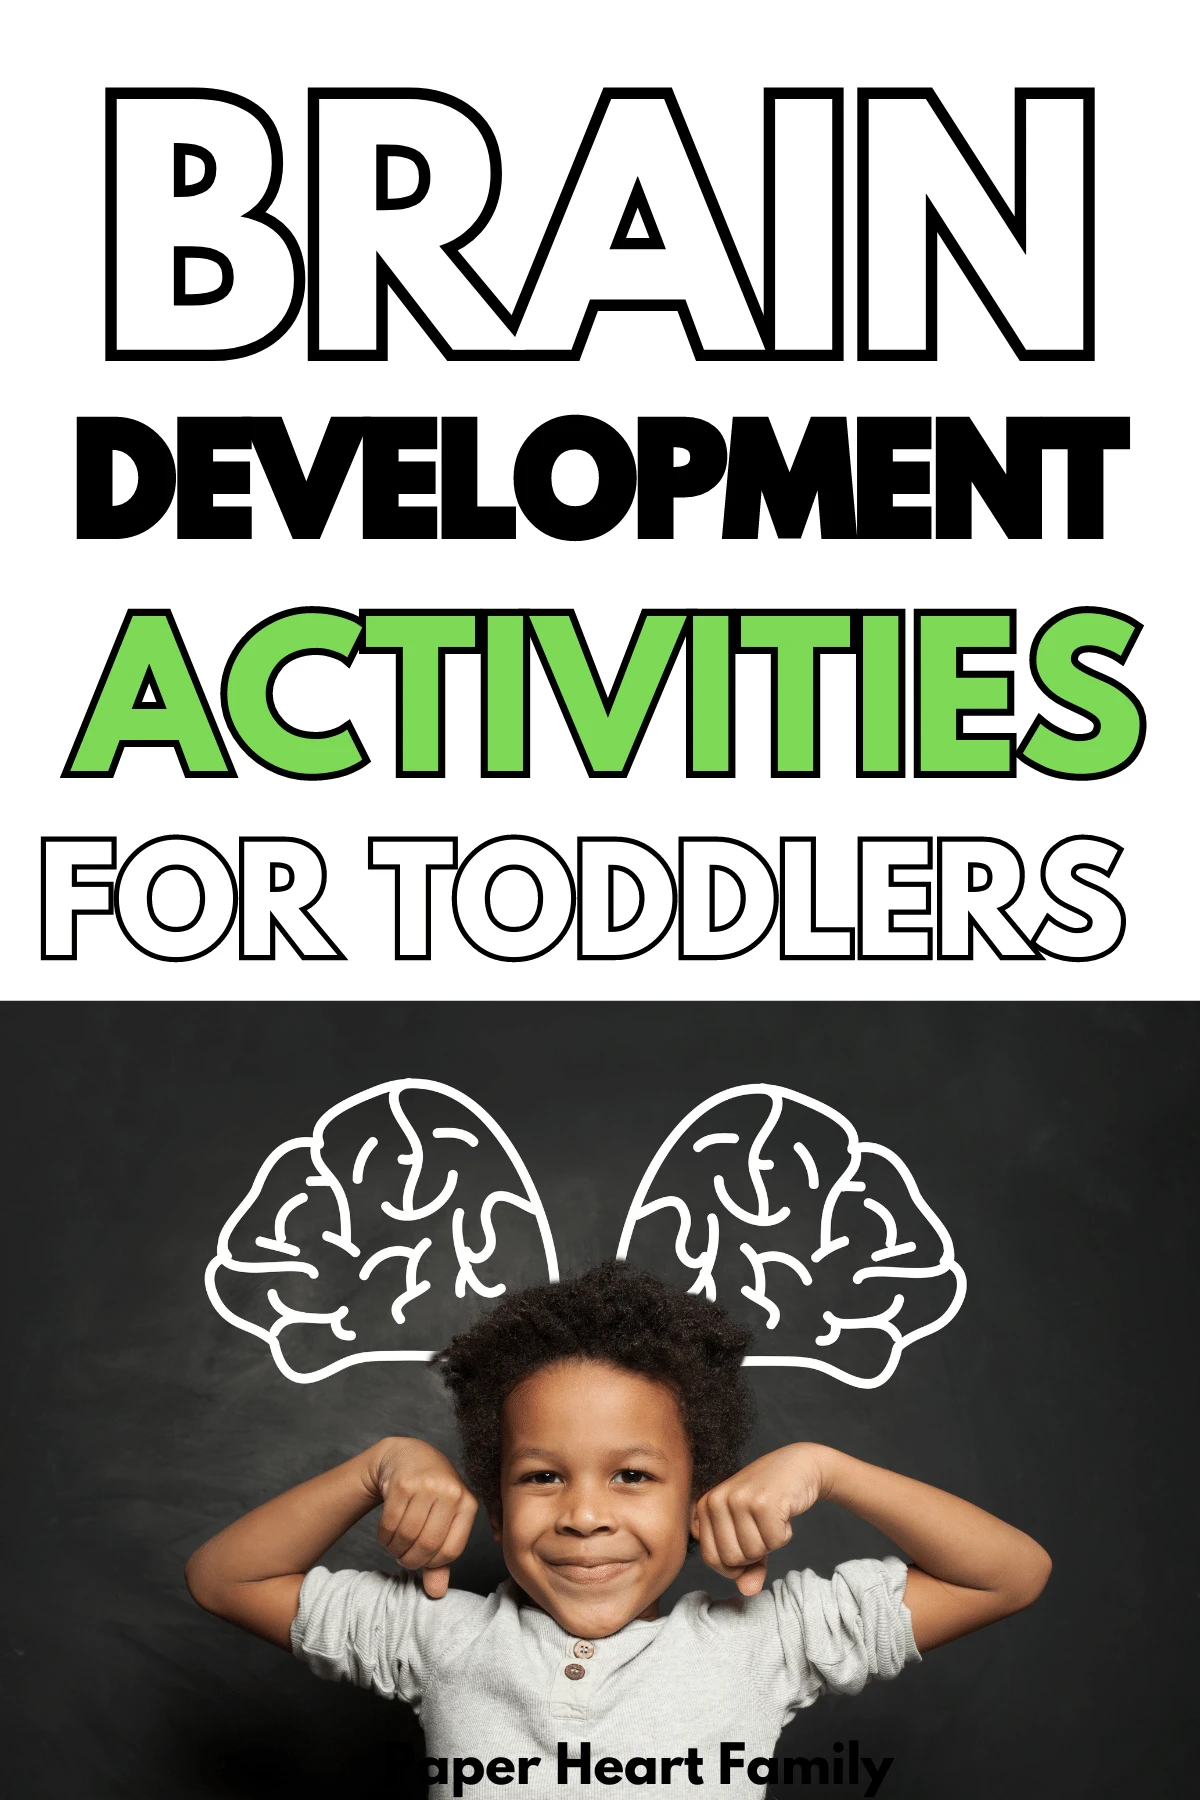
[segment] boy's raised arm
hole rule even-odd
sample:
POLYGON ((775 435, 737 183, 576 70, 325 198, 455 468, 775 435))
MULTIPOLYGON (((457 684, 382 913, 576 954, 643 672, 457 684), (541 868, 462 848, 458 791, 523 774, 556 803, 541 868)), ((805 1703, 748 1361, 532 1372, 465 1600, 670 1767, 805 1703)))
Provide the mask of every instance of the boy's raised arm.
POLYGON ((918 1650, 928 1649, 1019 1610, 1036 1600, 1052 1570, 1049 1555, 1031 1537, 983 1510, 944 1491, 818 1444, 795 1444, 762 1457, 697 1501, 692 1522, 706 1562, 735 1581, 743 1594, 757 1593, 765 1580, 767 1554, 791 1540, 791 1519, 821 1499, 830 1499, 886 1534, 911 1561, 905 1593, 918 1650))
POLYGON ((338 1466, 270 1500, 228 1526, 194 1552, 185 1567, 189 1590, 202 1607, 288 1649, 304 1574, 356 1521, 382 1503, 378 1538, 408 1570, 421 1570, 425 1593, 436 1599, 445 1594, 449 1580, 448 1566, 465 1548, 476 1510, 476 1501, 446 1456, 419 1439, 387 1438, 338 1466))
POLYGON ((826 1496, 886 1534, 911 1561, 904 1598, 912 1616, 915 1644, 923 1651, 1025 1608, 1040 1596, 1052 1569, 1050 1556, 1032 1537, 976 1506, 939 1489, 835 1451, 827 1452, 826 1496))

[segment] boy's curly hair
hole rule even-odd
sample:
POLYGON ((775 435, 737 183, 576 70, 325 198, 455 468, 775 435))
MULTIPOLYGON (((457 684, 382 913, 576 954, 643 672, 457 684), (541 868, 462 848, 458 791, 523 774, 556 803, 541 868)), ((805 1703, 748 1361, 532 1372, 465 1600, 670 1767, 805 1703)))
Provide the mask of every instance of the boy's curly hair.
POLYGON ((502 1402, 517 1385, 541 1367, 580 1357, 628 1370, 667 1385, 678 1402, 691 1450, 693 1499, 736 1471, 754 1420, 753 1399, 740 1363, 754 1335, 714 1302, 682 1292, 641 1270, 608 1260, 573 1278, 511 1292, 468 1330, 455 1336, 434 1361, 452 1396, 468 1481, 493 1513, 499 1511, 502 1402))

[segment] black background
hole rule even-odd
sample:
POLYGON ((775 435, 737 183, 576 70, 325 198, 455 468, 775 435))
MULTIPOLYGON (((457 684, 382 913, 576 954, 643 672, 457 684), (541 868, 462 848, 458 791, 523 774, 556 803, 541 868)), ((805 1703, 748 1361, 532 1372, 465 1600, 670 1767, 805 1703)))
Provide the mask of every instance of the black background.
MULTIPOLYGON (((1196 1288, 1196 1009, 1176 1005, 49 1005, 4 1007, 12 1159, 6 1198, 3 1573, 4 1732, 0 1762, 14 1795, 79 1800, 408 1793, 399 1748, 417 1736, 407 1708, 317 1681, 281 1653, 198 1611, 182 1584, 187 1553, 235 1514, 394 1430, 428 1437, 454 1453, 448 1410, 427 1367, 369 1364, 305 1388, 283 1381, 260 1342, 220 1320, 201 1285, 220 1228, 267 1152, 354 1091, 405 1074, 457 1085, 494 1114, 526 1158, 568 1268, 609 1255, 642 1169, 679 1117, 718 1088, 746 1081, 780 1082, 818 1097, 905 1158, 952 1235, 970 1285, 962 1313, 945 1331, 910 1348, 886 1387, 859 1391, 807 1370, 758 1370, 759 1451, 799 1437, 825 1441, 958 1492, 1028 1529, 1052 1551, 1056 1574, 1036 1608, 956 1644, 855 1700, 824 1699, 789 1729, 783 1748, 828 1756, 835 1738, 894 1759, 882 1800, 1183 1794, 1194 1686, 1196 1512, 1190 1475, 1196 1288)), ((842 1556, 880 1552, 884 1540, 835 1508, 819 1507, 797 1529, 789 1560, 826 1572, 842 1556)), ((495 1548, 480 1529, 455 1578, 485 1590, 504 1574, 495 1548)), ((369 1522, 327 1561, 376 1562, 369 1522)))

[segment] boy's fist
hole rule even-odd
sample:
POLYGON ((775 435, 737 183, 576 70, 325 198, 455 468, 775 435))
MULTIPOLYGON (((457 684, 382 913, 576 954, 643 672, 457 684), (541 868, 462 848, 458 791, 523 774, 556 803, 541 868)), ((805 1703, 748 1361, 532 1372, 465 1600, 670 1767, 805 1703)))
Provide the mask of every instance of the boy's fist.
POLYGON ((449 1565, 466 1546, 477 1507, 475 1499, 449 1460, 431 1445, 413 1438, 386 1438, 366 1453, 364 1480, 382 1507, 377 1538, 408 1571, 420 1570, 425 1593, 432 1598, 442 1598, 449 1587, 449 1565))
POLYGON ((705 1563, 735 1583, 744 1596, 756 1595, 765 1584, 767 1555, 789 1542, 792 1536, 791 1519, 809 1509, 823 1494, 825 1479, 818 1445, 795 1444, 761 1457, 701 1497, 693 1507, 691 1531, 698 1540, 705 1563))

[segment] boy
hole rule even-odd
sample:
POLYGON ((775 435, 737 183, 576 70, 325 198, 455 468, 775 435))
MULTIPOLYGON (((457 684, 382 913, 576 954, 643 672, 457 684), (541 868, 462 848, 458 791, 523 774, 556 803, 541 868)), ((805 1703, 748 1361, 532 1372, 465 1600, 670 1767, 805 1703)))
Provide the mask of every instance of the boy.
POLYGON ((756 1795, 782 1725, 826 1690, 856 1694, 870 1679, 892 1677, 923 1651, 1031 1604, 1047 1581, 1051 1561, 1034 1540, 963 1500, 817 1444, 793 1444, 737 1469, 752 1413, 741 1361, 751 1337, 718 1305, 611 1262, 574 1279, 509 1295, 437 1359, 454 1399, 469 1487, 443 1455, 418 1439, 391 1438, 245 1515, 192 1555, 187 1582, 199 1604, 293 1651, 317 1673, 410 1701, 422 1718, 429 1754, 490 1800, 514 1782, 538 1798, 631 1778, 717 1787, 732 1795, 756 1795), (882 1530, 909 1557, 847 1561, 826 1580, 805 1569, 765 1585, 767 1554, 791 1540, 791 1520, 824 1497, 882 1530), (450 1565, 465 1547, 477 1506, 471 1487, 483 1496, 511 1578, 488 1598, 448 1590, 450 1565), (382 1503, 379 1537, 409 1575, 329 1571, 312 1565, 355 1521, 382 1503), (662 1618, 656 1601, 681 1570, 692 1540, 710 1567, 737 1585, 737 1599, 690 1593, 662 1618))

